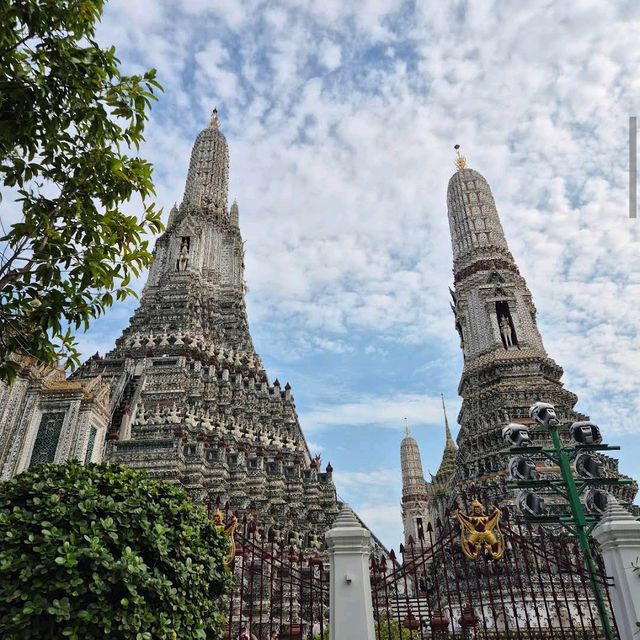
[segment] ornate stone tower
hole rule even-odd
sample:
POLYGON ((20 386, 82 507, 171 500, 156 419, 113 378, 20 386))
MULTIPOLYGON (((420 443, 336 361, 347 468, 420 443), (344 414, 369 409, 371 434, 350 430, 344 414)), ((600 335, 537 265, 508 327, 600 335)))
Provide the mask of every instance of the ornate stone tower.
POLYGON ((217 499, 242 513, 253 513, 281 539, 298 547, 319 548, 323 534, 339 511, 330 464, 321 472, 319 456, 312 459, 299 424, 290 384, 283 387, 277 379, 270 385, 260 357, 255 353, 248 327, 244 295, 244 249, 239 227, 239 209, 236 202, 227 210, 229 160, 227 143, 214 112, 210 125, 197 136, 193 149, 182 203, 171 210, 166 231, 156 242, 155 259, 138 308, 112 351, 105 356, 94 355, 73 375, 73 385, 88 398, 85 403, 89 409, 91 396, 99 391, 99 416, 79 430, 74 414, 52 426, 39 425, 39 414, 31 418, 14 446, 23 466, 12 466, 7 475, 20 471, 33 461, 32 447, 42 433, 49 438, 37 461, 63 461, 68 451, 80 459, 97 461, 102 457, 147 470, 152 476, 183 484, 196 500, 217 499), (48 436, 55 430, 56 442, 48 436))
POLYGON ((419 448, 416 441, 410 434, 408 425, 405 420, 405 436, 401 443, 402 501, 402 513, 405 544, 409 544, 409 535, 416 541, 421 531, 428 542, 427 527, 429 522, 434 528, 439 517, 443 522, 454 477, 457 448, 451 434, 443 398, 442 395, 445 429, 445 446, 440 464, 436 474, 431 476, 431 482, 425 481, 419 448))
POLYGON ((155 257, 140 305, 123 336, 117 343, 116 353, 122 354, 127 348, 185 346, 185 337, 189 336, 186 345, 229 350, 250 357, 257 369, 262 369, 253 347, 246 317, 244 294, 244 249, 239 227, 239 211, 236 203, 227 211, 229 159, 226 139, 218 127, 217 114, 213 114, 210 126, 197 136, 192 152, 183 200, 179 208, 174 205, 170 213, 166 232, 156 242, 155 257), (172 340, 163 336, 172 331, 176 337, 172 340))
POLYGON ((400 451, 402 479, 402 510, 405 544, 408 544, 410 535, 417 541, 420 533, 426 533, 426 528, 429 516, 429 508, 428 487, 425 481, 418 444, 410 434, 408 423, 405 418, 405 436, 402 441, 400 451))
MULTIPOLYGON (((450 179, 447 193, 448 215, 452 241, 454 285, 452 308, 464 358, 464 367, 459 387, 463 401, 459 417, 458 453, 455 481, 460 492, 469 484, 478 485, 499 501, 512 495, 505 487, 505 460, 497 453, 505 447, 500 431, 509 421, 532 425, 527 409, 538 399, 553 403, 560 420, 578 420, 587 418, 573 410, 578 397, 564 388, 560 380, 564 370, 546 353, 536 322, 536 311, 531 294, 508 247, 489 184, 481 174, 467 167, 464 159, 459 155, 456 172, 450 179)), ((631 502, 638 487, 617 488, 616 493, 626 502, 631 502)), ((610 475, 617 474, 617 460, 603 457, 610 475)), ((543 441, 546 434, 534 426, 532 437, 543 441)))

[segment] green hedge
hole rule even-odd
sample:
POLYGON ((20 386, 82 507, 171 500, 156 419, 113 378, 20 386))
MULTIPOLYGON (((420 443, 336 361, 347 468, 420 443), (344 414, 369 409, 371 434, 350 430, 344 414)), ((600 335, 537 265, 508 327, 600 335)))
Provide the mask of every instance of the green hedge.
POLYGON ((192 503, 185 492, 169 483, 150 480, 145 473, 114 464, 83 466, 74 460, 66 464, 35 467, 0 486, 0 638, 79 638, 167 639, 220 638, 223 621, 219 602, 229 588, 231 577, 224 563, 228 540, 210 522, 203 508, 192 503))

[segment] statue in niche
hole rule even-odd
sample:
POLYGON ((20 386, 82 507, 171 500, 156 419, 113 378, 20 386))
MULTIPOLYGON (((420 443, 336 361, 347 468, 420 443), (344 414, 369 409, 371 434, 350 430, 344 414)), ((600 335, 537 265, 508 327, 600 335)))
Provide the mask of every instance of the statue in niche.
POLYGON ((169 336, 167 332, 167 328, 166 325, 163 329, 163 333, 161 335, 161 340, 159 346, 169 346, 169 339, 168 341, 169 336))
POLYGON ((183 244, 180 249, 176 262, 176 271, 184 271, 187 269, 189 260, 188 250, 187 245, 183 244))
POLYGON ((501 339, 504 347, 507 350, 518 346, 518 341, 512 321, 511 311, 508 303, 506 300, 496 301, 496 316, 501 339))
POLYGON ((514 346, 511 326, 507 317, 503 316, 500 320, 499 324, 502 337, 505 345, 507 349, 514 346))
POLYGON ((186 416, 184 421, 186 425, 187 425, 192 428, 196 428, 197 426, 196 413, 192 408, 189 408, 186 413, 186 416))
POLYGON ((172 424, 180 424, 181 420, 175 401, 167 414, 167 423, 172 424))

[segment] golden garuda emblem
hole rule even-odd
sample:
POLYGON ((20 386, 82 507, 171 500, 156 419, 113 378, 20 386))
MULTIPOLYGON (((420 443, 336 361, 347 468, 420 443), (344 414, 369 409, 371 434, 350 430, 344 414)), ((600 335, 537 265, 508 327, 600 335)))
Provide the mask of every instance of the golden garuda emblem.
POLYGON ((499 527, 501 512, 497 507, 491 516, 486 515, 482 504, 478 500, 474 500, 471 505, 471 514, 465 515, 458 509, 456 514, 461 526, 461 544, 464 554, 471 559, 476 560, 483 550, 493 559, 499 559, 504 554, 505 548, 504 538, 499 527))
POLYGON ((235 533, 238 525, 238 521, 236 517, 232 516, 230 521, 226 524, 224 522, 224 517, 221 511, 218 508, 213 514, 213 521, 214 525, 218 530, 223 532, 229 541, 229 550, 225 559, 225 563, 230 566, 235 556, 236 547, 235 542, 235 533))

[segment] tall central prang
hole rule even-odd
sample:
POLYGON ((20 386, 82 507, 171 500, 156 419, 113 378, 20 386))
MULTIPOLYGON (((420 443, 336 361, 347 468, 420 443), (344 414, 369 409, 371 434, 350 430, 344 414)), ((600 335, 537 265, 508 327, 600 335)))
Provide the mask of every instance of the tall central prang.
POLYGON ((250 357, 257 368, 262 369, 254 351, 247 323, 244 296, 244 249, 239 227, 239 211, 236 202, 227 210, 229 161, 227 141, 218 127, 217 113, 213 114, 210 126, 199 134, 193 147, 183 200, 179 208, 174 206, 170 213, 166 233, 158 239, 155 249, 155 260, 142 296, 142 301, 122 339, 118 341, 118 348, 139 346, 135 335, 144 336, 147 344, 152 333, 154 343, 143 346, 183 346, 185 336, 178 338, 178 333, 189 334, 188 345, 229 350, 250 357), (163 335, 171 330, 176 336, 174 340, 164 339, 163 335))
POLYGON ((312 459, 299 424, 290 385, 281 386, 277 379, 270 385, 261 361, 253 347, 246 316, 243 243, 239 228, 239 208, 235 202, 227 209, 229 160, 228 147, 214 110, 210 125, 197 136, 192 152, 182 204, 171 210, 166 231, 156 242, 154 262, 138 308, 114 349, 104 357, 93 356, 75 376, 79 380, 99 375, 111 382, 111 416, 107 429, 106 458, 148 470, 154 476, 183 484, 197 500, 218 499, 243 513, 255 514, 287 542, 300 547, 319 547, 322 535, 339 511, 330 464, 321 472, 319 456, 312 459))

